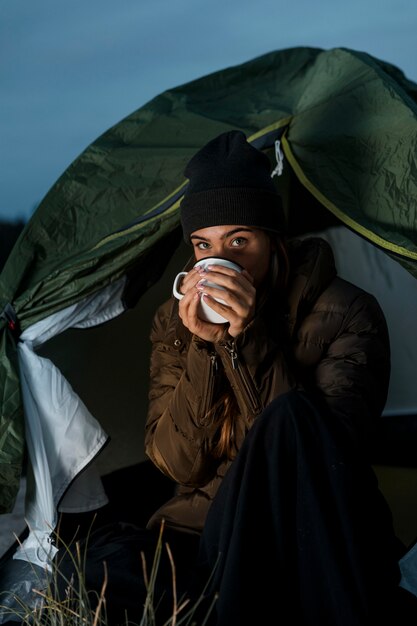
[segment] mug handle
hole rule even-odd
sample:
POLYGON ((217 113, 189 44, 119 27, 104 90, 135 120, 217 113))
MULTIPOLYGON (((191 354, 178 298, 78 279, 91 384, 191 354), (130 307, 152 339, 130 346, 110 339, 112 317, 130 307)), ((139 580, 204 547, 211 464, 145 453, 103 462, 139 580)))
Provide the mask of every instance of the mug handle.
POLYGON ((188 272, 181 272, 179 273, 178 273, 174 280, 173 287, 173 295, 179 300, 183 298, 184 294, 183 294, 178 290, 178 286, 184 275, 185 276, 186 276, 188 272))

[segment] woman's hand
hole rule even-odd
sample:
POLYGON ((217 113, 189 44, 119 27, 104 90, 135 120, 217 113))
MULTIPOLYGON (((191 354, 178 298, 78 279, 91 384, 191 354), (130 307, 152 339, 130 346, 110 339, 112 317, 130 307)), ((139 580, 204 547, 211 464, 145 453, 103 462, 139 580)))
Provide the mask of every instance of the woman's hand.
POLYGON ((256 301, 256 291, 253 285, 253 279, 246 270, 240 272, 218 265, 209 266, 209 271, 193 269, 184 277, 180 289, 184 296, 179 302, 179 315, 184 325, 194 334, 207 341, 218 342, 224 336, 225 324, 215 324, 202 320, 198 315, 200 298, 204 298, 205 302, 214 310, 223 316, 229 323, 228 334, 234 337, 241 333, 254 316, 256 301), (207 282, 214 283, 222 288, 207 286, 207 282), (217 302, 216 297, 222 299, 225 304, 217 302))

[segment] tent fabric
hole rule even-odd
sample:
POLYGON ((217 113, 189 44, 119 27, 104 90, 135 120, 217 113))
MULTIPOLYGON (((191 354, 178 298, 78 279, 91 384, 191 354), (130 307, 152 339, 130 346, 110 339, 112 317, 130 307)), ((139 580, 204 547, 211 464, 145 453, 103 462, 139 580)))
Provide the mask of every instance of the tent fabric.
MULTIPOLYGON (((314 223, 317 206, 386 252, 417 277, 416 213, 417 199, 415 161, 417 138, 417 86, 406 78, 399 69, 362 52, 341 48, 326 50, 302 47, 276 51, 234 67, 228 68, 164 92, 109 129, 83 151, 53 185, 22 232, 0 276, 0 390, 0 512, 10 512, 19 487, 25 448, 25 423, 31 412, 19 373, 20 335, 35 325, 125 279, 125 287, 120 299, 128 309, 158 280, 180 241, 178 207, 187 182, 183 176, 184 167, 195 151, 219 133, 235 128, 243 130, 254 144, 267 152, 275 166, 274 143, 280 139, 284 155, 300 186, 310 193, 309 218, 314 223)), ((285 173, 275 179, 283 194, 288 218, 296 226, 298 207, 285 173)))
MULTIPOLYGON (((123 278, 99 292, 35 323, 22 333, 17 347, 22 395, 25 412, 26 440, 31 470, 26 497, 25 515, 30 534, 19 547, 13 558, 32 561, 35 565, 50 567, 51 553, 54 549, 50 541, 51 530, 55 529, 58 519, 58 506, 65 493, 65 509, 82 511, 99 508, 108 502, 100 478, 89 473, 88 489, 81 491, 74 485, 68 489, 72 482, 84 469, 106 443, 107 435, 59 370, 51 361, 36 354, 35 349, 56 334, 62 332, 68 327, 84 328, 103 323, 125 311, 121 299, 126 282, 123 278), (70 506, 72 487, 76 487, 77 499, 76 505, 70 506)), ((85 484, 85 472, 82 476, 85 484)))

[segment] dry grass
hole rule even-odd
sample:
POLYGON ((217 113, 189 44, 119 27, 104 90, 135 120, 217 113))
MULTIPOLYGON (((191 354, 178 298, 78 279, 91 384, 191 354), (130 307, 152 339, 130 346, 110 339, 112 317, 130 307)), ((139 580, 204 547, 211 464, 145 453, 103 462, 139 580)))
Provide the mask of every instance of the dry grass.
MULTIPOLYGON (((99 593, 87 589, 85 581, 86 550, 82 553, 79 542, 75 542, 75 551, 65 544, 62 548, 69 554, 73 564, 75 573, 68 580, 60 570, 58 558, 52 564, 52 572, 46 579, 39 576, 38 581, 33 584, 29 594, 25 599, 12 592, 1 591, 1 595, 8 596, 3 605, 0 595, 0 614, 2 618, 1 624, 11 621, 27 626, 109 626, 107 611, 106 592, 108 579, 106 564, 103 563, 105 570, 104 580, 99 593), (58 593, 57 588, 65 589, 65 593, 58 593)), ((176 591, 176 572, 174 560, 169 545, 163 543, 163 526, 162 524, 152 564, 149 571, 144 555, 141 554, 144 579, 147 593, 140 622, 130 622, 127 614, 122 626, 201 626, 205 626, 213 609, 214 601, 199 622, 196 621, 196 612, 203 601, 205 589, 200 597, 193 605, 188 598, 178 598, 176 591), (170 617, 162 625, 157 619, 154 591, 163 548, 167 550, 172 572, 172 591, 173 603, 170 617)), ((35 582, 37 576, 35 568, 33 568, 35 582)))

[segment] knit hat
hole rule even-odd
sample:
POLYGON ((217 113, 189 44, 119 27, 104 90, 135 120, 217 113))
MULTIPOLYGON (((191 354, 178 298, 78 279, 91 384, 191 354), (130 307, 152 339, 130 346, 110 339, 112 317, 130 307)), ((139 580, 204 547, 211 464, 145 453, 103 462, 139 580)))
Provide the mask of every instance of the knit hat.
POLYGON ((281 199, 271 178, 271 169, 269 159, 265 154, 248 143, 242 131, 228 131, 211 140, 193 156, 185 168, 184 175, 190 180, 180 206, 181 222, 185 241, 190 244, 190 235, 197 230, 216 225, 236 224, 255 227, 283 234, 285 221, 281 199))

